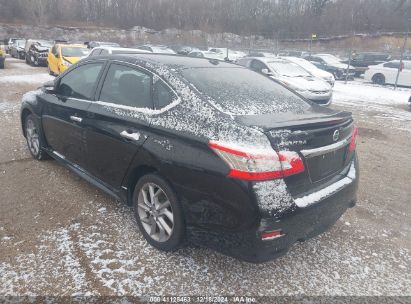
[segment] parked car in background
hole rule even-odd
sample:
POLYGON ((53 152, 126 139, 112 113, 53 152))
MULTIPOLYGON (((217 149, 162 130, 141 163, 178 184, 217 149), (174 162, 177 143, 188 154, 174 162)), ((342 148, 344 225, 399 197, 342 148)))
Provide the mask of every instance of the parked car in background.
MULTIPOLYGON (((340 80, 346 78, 348 65, 341 62, 339 58, 333 55, 329 54, 318 54, 305 57, 304 58, 312 63, 319 68, 328 72, 334 75, 335 79, 340 80)), ((355 68, 351 67, 348 70, 348 79, 353 79, 355 75, 355 68)))
POLYGON ((69 67, 88 55, 90 51, 85 45, 81 44, 55 44, 50 50, 48 54, 48 69, 50 75, 59 75, 65 71, 69 67))
POLYGON ((0 69, 4 69, 5 65, 5 61, 6 55, 5 47, 4 45, 0 45, 0 69))
POLYGON ((9 52, 12 58, 25 59, 25 48, 26 40, 16 40, 11 46, 9 52))
POLYGON ((247 54, 245 52, 237 51, 225 48, 217 48, 213 47, 215 48, 209 48, 208 51, 217 54, 221 57, 223 57, 223 59, 231 61, 235 61, 239 59, 247 56, 247 54), (228 50, 228 54, 227 52, 228 50))
POLYGON ((291 57, 306 57, 310 54, 309 53, 305 51, 291 50, 283 50, 278 53, 278 56, 291 57))
MULTIPOLYGON (((382 85, 387 84, 395 84, 397 73, 400 66, 400 60, 394 60, 388 62, 379 64, 377 65, 369 66, 364 75, 364 79, 367 81, 382 85)), ((411 61, 402 61, 403 65, 400 70, 398 81, 398 85, 411 87, 411 61)))
POLYGON ((170 46, 169 48, 176 52, 177 54, 184 55, 188 55, 190 52, 195 51, 200 51, 200 49, 196 47, 188 46, 182 46, 179 45, 175 46, 170 46))
POLYGON ((214 248, 224 253, 253 262, 263 262, 284 254, 292 244, 320 234, 330 228, 348 208, 355 205, 359 175, 356 151, 357 132, 351 113, 320 107, 303 99, 280 84, 250 70, 234 64, 180 56, 140 54, 86 58, 50 83, 31 98, 23 99, 21 110, 21 122, 28 149, 35 159, 42 160, 49 155, 85 179, 119 200, 132 205, 139 230, 150 245, 164 251, 174 251, 187 243, 214 248))
POLYGON ((88 42, 85 43, 85 44, 88 48, 92 49, 98 47, 116 47, 120 48, 120 45, 118 43, 110 42, 92 41, 88 42))
POLYGON ((211 59, 224 60, 225 57, 221 54, 213 52, 207 51, 195 50, 191 52, 186 56, 200 58, 207 58, 211 59))
POLYGON ((294 63, 285 59, 279 58, 255 57, 248 57, 236 61, 241 65, 249 68, 257 72, 265 75, 280 82, 289 88, 307 99, 320 105, 329 105, 332 100, 332 87, 327 82, 320 78, 315 77, 306 70, 294 63))
POLYGON ((309 72, 311 74, 316 77, 320 78, 326 81, 332 86, 334 86, 335 82, 335 78, 334 78, 333 74, 318 68, 313 64, 307 60, 304 59, 299 57, 282 57, 298 65, 309 72))
POLYGON ((247 55, 247 57, 277 57, 277 55, 271 52, 267 52, 259 51, 250 50, 247 55))
POLYGON ((147 45, 137 46, 133 48, 136 49, 147 51, 152 53, 163 54, 176 54, 176 52, 168 47, 164 45, 155 45, 145 44, 147 45))
POLYGON ((53 45, 53 41, 41 40, 40 40, 28 39, 25 45, 25 53, 26 51, 25 59, 27 64, 37 66, 47 66, 47 62, 48 54, 53 45))
POLYGON ((102 46, 104 47, 97 47, 93 49, 92 50, 89 54, 88 57, 99 56, 115 54, 134 54, 145 53, 149 53, 151 52, 139 49, 128 48, 110 47, 106 47, 102 46))
MULTIPOLYGON (((385 53, 371 52, 365 52, 361 53, 358 53, 354 54, 351 60, 351 66, 355 67, 355 74, 357 77, 363 74, 370 65, 375 65, 389 61, 391 59, 391 55, 385 53)), ((348 63, 348 59, 347 61, 344 61, 344 63, 348 63)))
POLYGON ((9 37, 8 42, 6 46, 6 53, 10 53, 10 50, 13 44, 18 40, 24 40, 24 38, 10 38, 9 37))

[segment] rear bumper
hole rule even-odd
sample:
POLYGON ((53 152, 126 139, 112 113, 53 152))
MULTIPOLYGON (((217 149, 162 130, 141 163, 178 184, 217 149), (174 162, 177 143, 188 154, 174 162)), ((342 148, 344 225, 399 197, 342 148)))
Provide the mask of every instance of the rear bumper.
POLYGON ((249 262, 256 263, 269 261, 285 254, 292 245, 298 241, 303 241, 327 231, 343 214, 347 209, 354 206, 356 202, 356 194, 358 186, 359 173, 357 160, 353 160, 356 169, 351 174, 350 180, 343 180, 349 178, 350 173, 345 177, 336 185, 330 185, 313 193, 312 197, 306 197, 298 199, 294 199, 294 206, 287 211, 277 216, 264 215, 259 222, 258 226, 239 233, 228 233, 208 231, 200 229, 191 229, 189 233, 195 236, 194 243, 203 246, 205 245, 223 253, 249 262), (283 236, 270 240, 261 240, 261 233, 282 229, 283 236), (305 204, 301 204, 301 199, 304 199, 305 204))

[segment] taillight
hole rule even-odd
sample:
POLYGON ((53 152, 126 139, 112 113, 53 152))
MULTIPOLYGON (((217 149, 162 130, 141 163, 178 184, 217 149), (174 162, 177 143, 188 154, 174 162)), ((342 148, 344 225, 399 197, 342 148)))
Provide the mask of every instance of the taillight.
POLYGON ((276 239, 281 237, 285 235, 282 231, 281 229, 277 230, 276 230, 268 232, 263 232, 261 235, 261 239, 264 241, 276 239))
POLYGON ((209 146, 219 157, 227 163, 230 168, 229 177, 244 180, 256 180, 254 181, 268 180, 281 178, 299 173, 304 171, 304 163, 296 152, 288 151, 283 151, 277 152, 271 149, 257 150, 259 149, 249 149, 241 147, 237 147, 223 143, 213 141, 209 141, 209 146))
POLYGON ((354 127, 352 132, 351 141, 349 147, 349 152, 353 152, 356 148, 356 145, 359 132, 358 133, 358 128, 356 127, 354 127))

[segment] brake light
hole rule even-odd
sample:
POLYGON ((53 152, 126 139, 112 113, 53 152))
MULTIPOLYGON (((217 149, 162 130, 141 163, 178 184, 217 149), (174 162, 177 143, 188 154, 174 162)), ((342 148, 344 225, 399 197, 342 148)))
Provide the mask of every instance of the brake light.
POLYGON ((284 236, 284 235, 281 229, 277 230, 276 230, 268 232, 263 232, 261 235, 261 239, 264 241, 271 240, 284 236))
POLYGON ((359 132, 358 133, 358 129, 359 128, 355 127, 354 126, 351 138, 351 141, 349 147, 349 152, 353 152, 356 148, 356 145, 359 132))
POLYGON ((228 177, 245 180, 251 180, 258 181, 276 179, 282 178, 302 172, 305 170, 304 165, 302 160, 296 152, 288 151, 283 151, 277 152, 271 149, 257 150, 240 147, 236 147, 223 143, 213 141, 209 141, 209 146, 219 157, 227 163, 230 168, 230 171, 228 177))

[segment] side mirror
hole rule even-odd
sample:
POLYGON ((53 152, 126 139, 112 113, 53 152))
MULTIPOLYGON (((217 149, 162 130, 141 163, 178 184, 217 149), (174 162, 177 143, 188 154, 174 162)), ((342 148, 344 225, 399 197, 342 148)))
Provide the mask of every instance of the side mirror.
POLYGON ((43 85, 43 89, 46 93, 51 94, 55 94, 56 92, 54 85, 54 82, 53 81, 49 81, 47 82, 43 85))
POLYGON ((267 76, 271 76, 274 74, 272 73, 267 69, 265 68, 261 70, 262 74, 266 75, 267 76))

